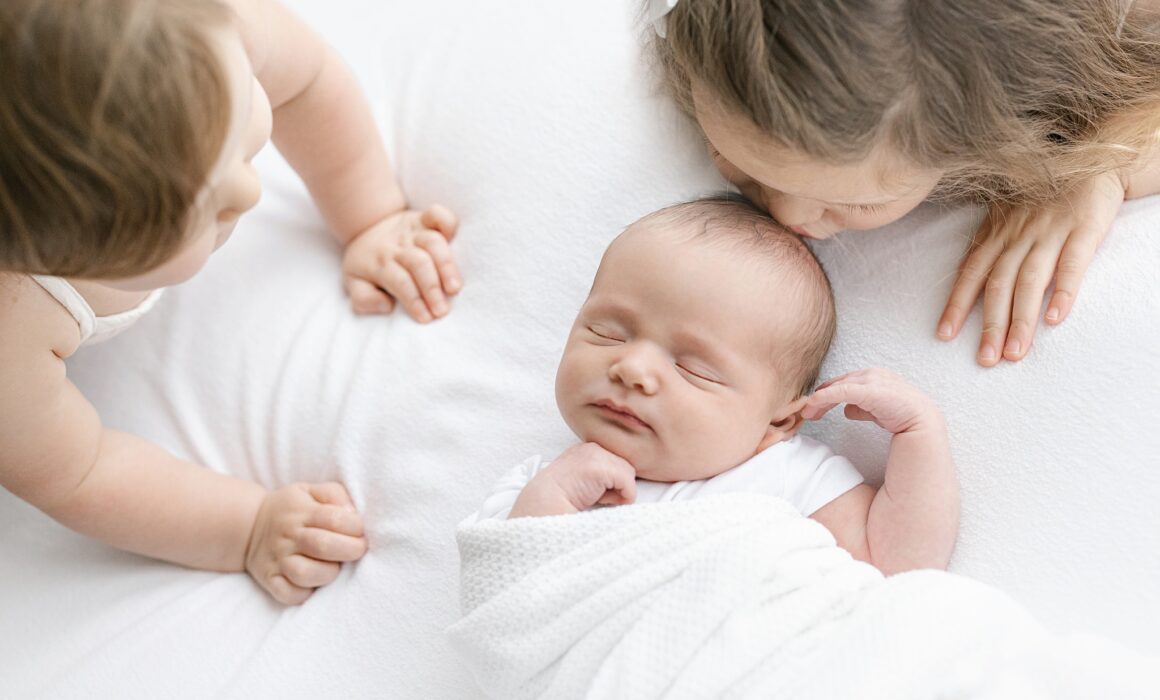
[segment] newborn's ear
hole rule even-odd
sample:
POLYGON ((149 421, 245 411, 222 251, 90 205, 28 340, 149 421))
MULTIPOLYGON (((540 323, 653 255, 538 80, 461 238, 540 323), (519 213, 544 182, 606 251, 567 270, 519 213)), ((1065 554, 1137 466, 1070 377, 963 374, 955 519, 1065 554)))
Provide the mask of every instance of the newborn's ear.
POLYGON ((768 426, 766 433, 758 447, 757 453, 779 442, 787 440, 794 436, 803 422, 801 413, 809 396, 803 396, 784 405, 775 415, 768 426))

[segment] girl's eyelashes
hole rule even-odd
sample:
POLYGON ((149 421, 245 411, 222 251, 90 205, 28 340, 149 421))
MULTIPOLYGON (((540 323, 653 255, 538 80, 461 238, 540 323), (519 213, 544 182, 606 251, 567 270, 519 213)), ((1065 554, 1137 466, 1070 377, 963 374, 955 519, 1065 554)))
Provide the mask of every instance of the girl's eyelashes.
POLYGON ((850 211, 854 211, 859 213, 872 214, 880 212, 886 208, 886 204, 847 204, 842 207, 850 211))

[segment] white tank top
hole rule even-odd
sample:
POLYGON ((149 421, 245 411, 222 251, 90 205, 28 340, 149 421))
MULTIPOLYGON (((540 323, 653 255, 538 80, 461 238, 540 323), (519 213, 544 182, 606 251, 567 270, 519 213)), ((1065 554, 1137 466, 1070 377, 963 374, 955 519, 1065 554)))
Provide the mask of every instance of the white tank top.
POLYGON ((80 345, 91 345, 108 339, 118 334, 133 324, 153 307, 164 290, 158 289, 153 291, 136 307, 123 312, 107 316, 97 316, 87 301, 67 280, 56 276, 31 275, 32 279, 43 288, 67 310, 77 321, 80 331, 80 345))

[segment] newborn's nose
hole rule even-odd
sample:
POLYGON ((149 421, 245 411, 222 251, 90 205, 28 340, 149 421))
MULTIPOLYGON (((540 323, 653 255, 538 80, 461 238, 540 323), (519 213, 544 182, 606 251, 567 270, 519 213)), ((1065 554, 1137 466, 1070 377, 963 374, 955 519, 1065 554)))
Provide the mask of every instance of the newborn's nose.
POLYGON ((655 358, 651 357, 652 353, 642 343, 629 343, 624 346, 624 352, 609 368, 609 380, 620 383, 631 389, 639 391, 647 395, 654 395, 659 387, 659 379, 657 375, 655 358))

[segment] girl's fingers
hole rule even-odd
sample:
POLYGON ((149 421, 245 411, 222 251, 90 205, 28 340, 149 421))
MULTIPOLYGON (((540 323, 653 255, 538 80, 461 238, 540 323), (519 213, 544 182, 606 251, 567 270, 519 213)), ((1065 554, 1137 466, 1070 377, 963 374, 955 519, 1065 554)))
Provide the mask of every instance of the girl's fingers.
POLYGON ((282 563, 282 571, 287 581, 294 586, 304 589, 312 589, 329 584, 336 579, 341 568, 338 563, 321 561, 299 554, 295 554, 287 557, 282 563))
POLYGON ((957 336, 965 320, 982 292, 995 263, 1002 251, 1002 242, 997 238, 982 232, 989 229, 990 224, 986 222, 976 235, 976 242, 964 259, 938 325, 937 336, 944 340, 950 340, 957 336), (987 236, 985 240, 980 240, 982 236, 987 236))
POLYGON ((1084 233, 1078 232, 1070 236, 1065 244, 1056 267, 1055 287, 1045 315, 1045 321, 1051 325, 1058 324, 1066 318, 1072 307, 1084 276, 1103 236, 1089 231, 1084 233))
POLYGON ((347 293, 351 300, 351 306, 355 313, 361 314, 390 313, 394 307, 394 300, 384 291, 366 280, 351 276, 347 276, 345 280, 345 286, 347 293))
POLYGON ((418 248, 411 248, 399 254, 399 262, 409 273, 428 311, 436 318, 444 316, 449 310, 438 271, 433 259, 425 250, 418 248))
POLYGON ((977 362, 984 367, 992 367, 1000 360, 1010 323, 1012 299, 1014 292, 1015 282, 1020 266, 1026 255, 1026 249, 1007 250, 995 264, 986 283, 983 299, 983 329, 977 356, 977 362))
POLYGON ((1033 340, 1043 302, 1045 291, 1050 281, 1058 252, 1054 241, 1035 245, 1024 260, 1017 274, 1012 300, 1010 324, 1003 350, 1003 358, 1010 361, 1020 361, 1027 353, 1033 340))
POLYGON ((416 240, 416 244, 428 253, 437 269, 441 280, 443 290, 450 295, 457 293, 462 287, 462 280, 452 254, 448 240, 436 232, 430 232, 425 235, 420 235, 416 240))

